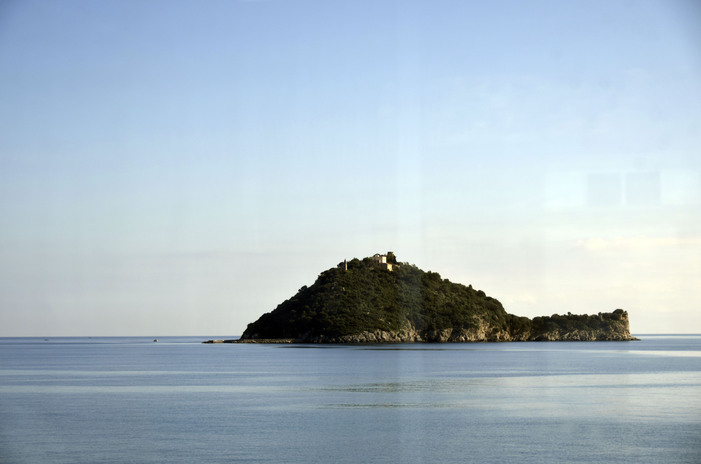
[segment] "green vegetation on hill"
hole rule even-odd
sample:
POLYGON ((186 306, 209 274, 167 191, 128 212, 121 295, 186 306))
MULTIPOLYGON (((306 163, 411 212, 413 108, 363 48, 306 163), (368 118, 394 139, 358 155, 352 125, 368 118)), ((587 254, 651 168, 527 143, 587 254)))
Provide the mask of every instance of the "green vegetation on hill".
MULTIPOLYGON (((249 325, 241 339, 294 339, 302 341, 332 340, 367 332, 397 333, 410 328, 423 340, 442 340, 434 334, 447 329, 456 334, 475 334, 468 339, 504 340, 552 339, 552 333, 567 333, 585 330, 606 330, 611 318, 620 319, 618 313, 593 316, 562 316, 540 317, 532 320, 508 314, 497 300, 488 296, 482 291, 444 279, 436 272, 425 272, 408 263, 395 265, 392 271, 378 267, 372 258, 350 260, 345 270, 345 262, 323 272, 311 287, 303 286, 297 294, 282 303, 274 310, 249 325)), ((396 258, 389 253, 388 262, 396 264, 396 258)))
POLYGON ((459 327, 470 328, 475 326, 475 316, 488 317, 501 326, 506 323, 507 314, 499 302, 480 291, 444 280, 436 272, 424 272, 412 265, 404 263, 391 272, 374 266, 370 258, 362 260, 354 259, 349 262, 347 272, 341 265, 323 272, 311 287, 302 287, 296 295, 280 304, 273 312, 266 314, 249 326, 244 335, 254 335, 258 338, 285 338, 312 337, 320 335, 335 337, 376 330, 399 331, 408 319, 417 330, 432 330, 447 327, 459 327))

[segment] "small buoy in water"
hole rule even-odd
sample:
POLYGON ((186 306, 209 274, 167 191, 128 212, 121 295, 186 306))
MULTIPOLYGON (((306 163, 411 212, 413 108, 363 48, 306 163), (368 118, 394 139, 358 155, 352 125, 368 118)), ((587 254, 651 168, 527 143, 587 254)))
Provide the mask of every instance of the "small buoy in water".
POLYGON ((158 342, 158 339, 157 338, 152 341, 154 342, 158 342))

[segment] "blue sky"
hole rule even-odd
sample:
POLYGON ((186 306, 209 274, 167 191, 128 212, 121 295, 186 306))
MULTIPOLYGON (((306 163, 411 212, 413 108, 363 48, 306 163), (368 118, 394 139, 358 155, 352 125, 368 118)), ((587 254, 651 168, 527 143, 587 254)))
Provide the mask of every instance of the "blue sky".
POLYGON ((629 310, 633 332, 701 332, 701 9, 694 1, 323 2, 319 1, 66 1, 4 1, 0 9, 0 335, 233 335, 343 259, 393 250, 399 259, 481 289, 500 300, 508 311, 523 316, 629 310))

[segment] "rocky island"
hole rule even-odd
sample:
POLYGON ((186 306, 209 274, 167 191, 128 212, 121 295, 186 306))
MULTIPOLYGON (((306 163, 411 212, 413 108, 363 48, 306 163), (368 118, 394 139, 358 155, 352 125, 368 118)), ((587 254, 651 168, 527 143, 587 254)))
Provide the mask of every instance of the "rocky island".
POLYGON ((444 279, 436 272, 426 272, 409 263, 398 263, 394 254, 390 252, 385 255, 377 254, 371 257, 346 261, 321 273, 315 283, 309 287, 304 286, 292 297, 248 326, 239 340, 211 340, 205 343, 372 343, 544 341, 621 341, 636 340, 630 335, 628 313, 621 309, 594 315, 557 315, 529 318, 508 314, 500 302, 480 290, 444 279))

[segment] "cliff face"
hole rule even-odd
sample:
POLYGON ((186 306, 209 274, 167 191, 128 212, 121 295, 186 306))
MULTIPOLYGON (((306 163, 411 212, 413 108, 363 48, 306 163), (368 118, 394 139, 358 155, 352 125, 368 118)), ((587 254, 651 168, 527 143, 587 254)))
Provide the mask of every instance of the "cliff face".
MULTIPOLYGON (((481 342, 538 341, 625 341, 636 340, 629 332, 628 313, 620 309, 610 313, 603 313, 596 316, 584 316, 597 318, 601 321, 609 320, 609 324, 573 327, 572 320, 565 316, 556 316, 556 320, 564 317, 565 321, 553 322, 546 329, 536 330, 532 329, 515 333, 513 327, 500 328, 482 320, 473 328, 448 328, 419 331, 408 321, 403 329, 396 331, 374 330, 341 336, 331 337, 321 335, 314 337, 297 339, 296 341, 314 343, 406 343, 429 342, 448 343, 481 342)), ((570 318, 580 318, 583 316, 570 316, 570 318)))
POLYGON ((393 271, 378 267, 374 259, 367 258, 362 261, 356 259, 323 272, 311 287, 302 287, 297 294, 249 325, 240 341, 284 339, 310 343, 391 343, 436 342, 536 341, 570 340, 575 341, 615 340, 631 340, 627 313, 622 310, 594 315, 556 315, 531 319, 508 314, 497 300, 478 290, 441 279, 437 273, 423 271, 407 263, 395 266, 393 271))
POLYGON ((626 341, 636 339, 630 335, 628 312, 618 309, 610 313, 601 313, 592 316, 582 315, 573 315, 569 314, 565 316, 554 315, 548 318, 533 318, 533 330, 529 336, 529 340, 540 341, 626 341))

